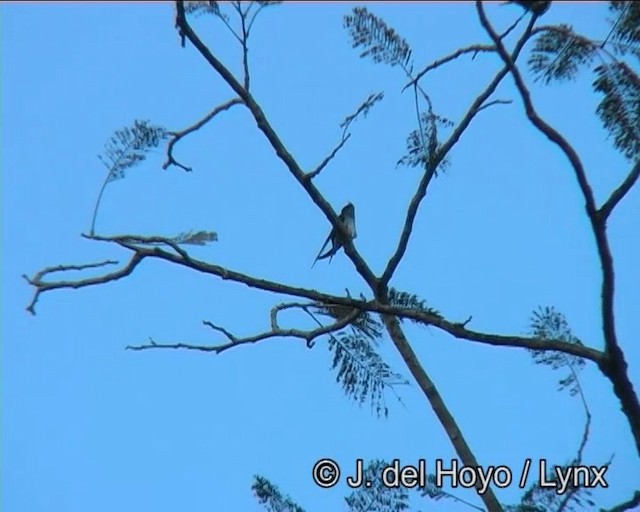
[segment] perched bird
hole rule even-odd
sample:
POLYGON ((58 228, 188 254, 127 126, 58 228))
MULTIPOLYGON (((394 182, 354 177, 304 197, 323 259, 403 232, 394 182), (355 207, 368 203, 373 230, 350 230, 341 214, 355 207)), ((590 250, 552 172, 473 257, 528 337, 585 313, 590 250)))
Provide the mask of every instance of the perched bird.
MULTIPOLYGON (((328 237, 319 252, 312 266, 313 267, 317 261, 329 257, 331 262, 332 258, 343 245, 343 241, 341 238, 341 234, 332 229, 328 237), (333 246, 322 255, 322 252, 330 241, 333 246)), ((349 202, 342 210, 339 216, 340 221, 343 223, 351 239, 355 239, 357 237, 355 221, 355 209, 353 204, 349 202)))
POLYGON ((551 1, 536 0, 532 1, 522 0, 511 0, 505 3, 515 3, 537 16, 540 16, 546 12, 549 8, 551 4, 551 1))

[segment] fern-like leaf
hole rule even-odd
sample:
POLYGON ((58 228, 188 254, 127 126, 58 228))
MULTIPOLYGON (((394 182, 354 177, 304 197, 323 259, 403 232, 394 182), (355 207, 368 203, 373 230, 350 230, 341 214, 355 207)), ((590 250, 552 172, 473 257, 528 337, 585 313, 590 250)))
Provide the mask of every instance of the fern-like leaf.
MULTIPOLYGON (((388 295, 390 305, 401 308, 429 314, 440 317, 442 316, 437 310, 428 306, 424 300, 419 298, 417 295, 406 292, 400 291, 394 288, 390 288, 388 295)), ((418 320, 410 319, 413 323, 423 324, 418 320)))
POLYGON ((407 489, 401 486, 396 488, 388 487, 384 485, 381 479, 382 470, 390 464, 382 460, 377 459, 369 462, 362 472, 365 481, 371 482, 371 485, 365 485, 358 488, 345 498, 349 512, 400 512, 409 509, 409 494, 407 489))
POLYGON ((288 496, 283 495, 275 484, 271 483, 268 479, 259 475, 255 475, 253 484, 251 488, 259 503, 269 512, 305 512, 303 508, 298 505, 288 496))
POLYGON ((218 240, 217 233, 210 231, 187 231, 189 232, 184 232, 171 239, 173 241, 178 244, 191 245, 196 245, 203 246, 211 242, 218 240))
POLYGON ((332 369, 337 370, 336 381, 341 384, 346 395, 361 405, 366 401, 370 401, 372 411, 378 416, 389 416, 384 393, 386 389, 399 385, 405 385, 409 383, 399 375, 391 370, 374 349, 368 339, 362 336, 342 332, 329 338, 329 348, 334 354, 332 365, 332 369))
POLYGON ((603 93, 603 98, 595 111, 602 121, 605 128, 614 139, 614 147, 622 152, 629 159, 637 159, 640 155, 640 78, 625 62, 616 62, 611 64, 603 64, 594 69, 597 77, 593 84, 596 91, 603 93))
POLYGON ((394 66, 398 65, 408 67, 411 56, 410 45, 380 18, 369 12, 366 7, 355 7, 351 14, 344 17, 344 25, 349 31, 352 41, 352 48, 363 47, 360 58, 371 57, 375 63, 385 63, 394 66))
POLYGON ((125 127, 116 131, 105 145, 103 155, 97 156, 108 170, 107 183, 126 177, 126 171, 145 160, 148 150, 157 147, 161 141, 167 137, 167 130, 162 127, 149 125, 148 121, 135 120, 133 127, 125 127))
POLYGON ((528 61, 529 66, 534 75, 548 84, 552 81, 573 80, 577 75, 581 67, 590 65, 598 50, 598 46, 592 41, 574 32, 570 25, 562 25, 551 27, 540 35, 535 42, 528 61))
POLYGON ((609 40, 628 44, 637 47, 640 43, 640 2, 626 0, 628 1, 609 1, 609 10, 615 15, 615 19, 612 23, 611 34, 609 40))
MULTIPOLYGON (((437 131, 438 127, 450 127, 454 124, 449 120, 436 114, 423 112, 420 119, 420 126, 422 130, 422 135, 419 128, 411 132, 407 138, 407 149, 405 155, 398 160, 396 166, 416 167, 425 168, 431 166, 439 150, 438 136, 437 131)), ((439 167, 442 171, 446 170, 449 162, 445 159, 439 163, 439 167)))
MULTIPOLYGON (((574 336, 564 315, 551 307, 540 308, 532 314, 530 327, 532 336, 545 340, 558 340, 579 345, 583 345, 580 339, 574 336)), ((579 391, 579 384, 577 380, 577 372, 586 364, 583 358, 555 351, 530 350, 535 363, 549 366, 554 370, 562 369, 569 370, 559 381, 559 390, 568 389, 571 396, 575 396, 579 391)))

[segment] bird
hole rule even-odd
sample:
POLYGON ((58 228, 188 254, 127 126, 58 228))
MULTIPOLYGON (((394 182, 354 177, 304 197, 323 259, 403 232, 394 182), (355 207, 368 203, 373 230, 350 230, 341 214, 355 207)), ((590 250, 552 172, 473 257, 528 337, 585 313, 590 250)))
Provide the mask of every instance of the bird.
POLYGON ((551 1, 547 1, 537 0, 533 1, 519 0, 510 0, 504 3, 514 3, 519 5, 527 11, 532 12, 536 16, 540 16, 546 12, 549 8, 551 4, 551 1))
MULTIPOLYGON (((311 267, 319 260, 329 257, 329 263, 333 257, 343 245, 343 241, 341 238, 341 233, 337 232, 335 228, 333 228, 319 252, 311 267), (322 255, 322 252, 330 241, 333 246, 322 255)), ((343 208, 338 218, 344 225, 351 239, 355 239, 357 236, 355 221, 355 206, 349 201, 343 208)))

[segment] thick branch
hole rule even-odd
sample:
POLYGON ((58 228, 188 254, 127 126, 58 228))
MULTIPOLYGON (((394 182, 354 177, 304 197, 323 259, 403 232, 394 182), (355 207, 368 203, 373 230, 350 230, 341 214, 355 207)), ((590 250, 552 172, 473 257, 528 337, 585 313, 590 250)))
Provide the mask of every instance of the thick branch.
MULTIPOLYGON (((380 280, 379 291, 383 292, 400 262, 406 250, 418 209, 426 194, 427 188, 437 168, 462 135, 474 118, 508 72, 509 68, 506 64, 496 75, 482 93, 474 100, 458 125, 453 131, 449 138, 441 147, 426 169, 408 208, 403 229, 396 249, 389 261, 380 280)), ((531 32, 534 21, 533 18, 516 44, 512 56, 513 60, 517 59, 531 32)))
POLYGON ((359 273, 370 286, 375 288, 377 279, 355 248, 343 223, 339 221, 337 214, 311 181, 307 179, 306 174, 286 148, 268 121, 264 113, 253 97, 238 81, 233 75, 211 52, 193 30, 186 19, 183 1, 178 0, 176 4, 177 10, 177 17, 176 22, 181 34, 191 42, 204 58, 208 62, 243 101, 252 114, 259 128, 265 136, 278 156, 283 162, 291 173, 306 191, 315 204, 320 208, 335 229, 343 235, 345 252, 354 264, 359 273))
MULTIPOLYGON (((95 239, 115 243, 135 253, 131 261, 124 269, 107 275, 71 281, 62 281, 45 283, 35 277, 46 271, 42 271, 29 281, 37 290, 37 294, 54 289, 69 288, 79 288, 109 282, 128 275, 143 258, 156 258, 180 265, 202 273, 212 275, 257 289, 270 292, 302 298, 329 305, 338 305, 381 314, 386 314, 418 321, 438 328, 457 338, 489 345, 525 348, 533 350, 553 350, 591 360, 600 366, 603 362, 603 355, 600 351, 584 346, 556 340, 493 334, 474 331, 467 328, 468 322, 453 322, 433 313, 383 304, 378 302, 326 294, 318 291, 289 285, 259 278, 231 270, 224 267, 199 260, 187 255, 183 249, 172 247, 177 245, 173 240, 156 237, 136 237, 128 235, 110 238, 104 237, 94 237, 95 239), (142 243, 161 243, 167 244, 176 250, 176 254, 164 250, 160 247, 148 247, 136 245, 142 243)), ((105 263, 86 266, 97 266, 105 263)), ((51 267, 56 270, 61 267, 51 267)))
MULTIPOLYGON (((391 339, 403 358, 417 383, 427 398, 451 442, 464 465, 472 467, 481 467, 466 441, 454 418, 448 409, 438 390, 423 368, 405 336, 397 317, 383 314, 383 320, 391 339)), ((502 511, 502 508, 490 486, 484 494, 480 493, 480 483, 476 487, 480 497, 490 512, 502 511)))
MULTIPOLYGON (((622 408, 628 419, 635 440, 638 453, 640 453, 640 403, 627 373, 627 364, 617 339, 614 314, 614 294, 615 281, 613 259, 609 246, 606 230, 606 217, 601 218, 596 207, 594 196, 581 161, 575 150, 565 138, 538 115, 533 105, 530 93, 514 60, 508 53, 487 18, 480 0, 476 0, 476 6, 481 23, 495 44, 499 54, 513 77, 519 93, 522 99, 527 117, 534 126, 550 140, 558 146, 568 159, 574 172, 585 201, 585 208, 594 234, 603 276, 602 281, 601 306, 605 347, 605 357, 600 368, 613 384, 615 394, 621 402, 622 408)), ((636 179, 631 172, 632 182, 636 179)))
POLYGON ((174 146, 178 141, 187 135, 201 128, 220 113, 230 108, 234 105, 243 103, 240 98, 235 98, 216 107, 203 118, 192 125, 181 131, 177 132, 173 132, 172 137, 169 142, 167 148, 167 159, 162 166, 163 169, 167 169, 171 164, 181 168, 187 172, 191 172, 192 168, 184 165, 175 160, 173 153, 174 146))

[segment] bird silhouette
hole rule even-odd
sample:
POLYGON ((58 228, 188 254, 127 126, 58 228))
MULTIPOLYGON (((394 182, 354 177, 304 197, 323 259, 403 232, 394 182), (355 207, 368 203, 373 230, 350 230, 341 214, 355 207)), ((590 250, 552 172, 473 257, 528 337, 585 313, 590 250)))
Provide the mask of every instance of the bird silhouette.
MULTIPOLYGON (((329 262, 343 245, 342 235, 334 228, 331 231, 313 263, 312 268, 318 260, 329 258, 329 262), (324 254, 322 252, 329 243, 330 241, 332 245, 324 254)), ((349 202, 348 204, 344 206, 338 218, 344 225, 351 239, 355 239, 357 236, 355 221, 355 209, 353 204, 349 202)))

